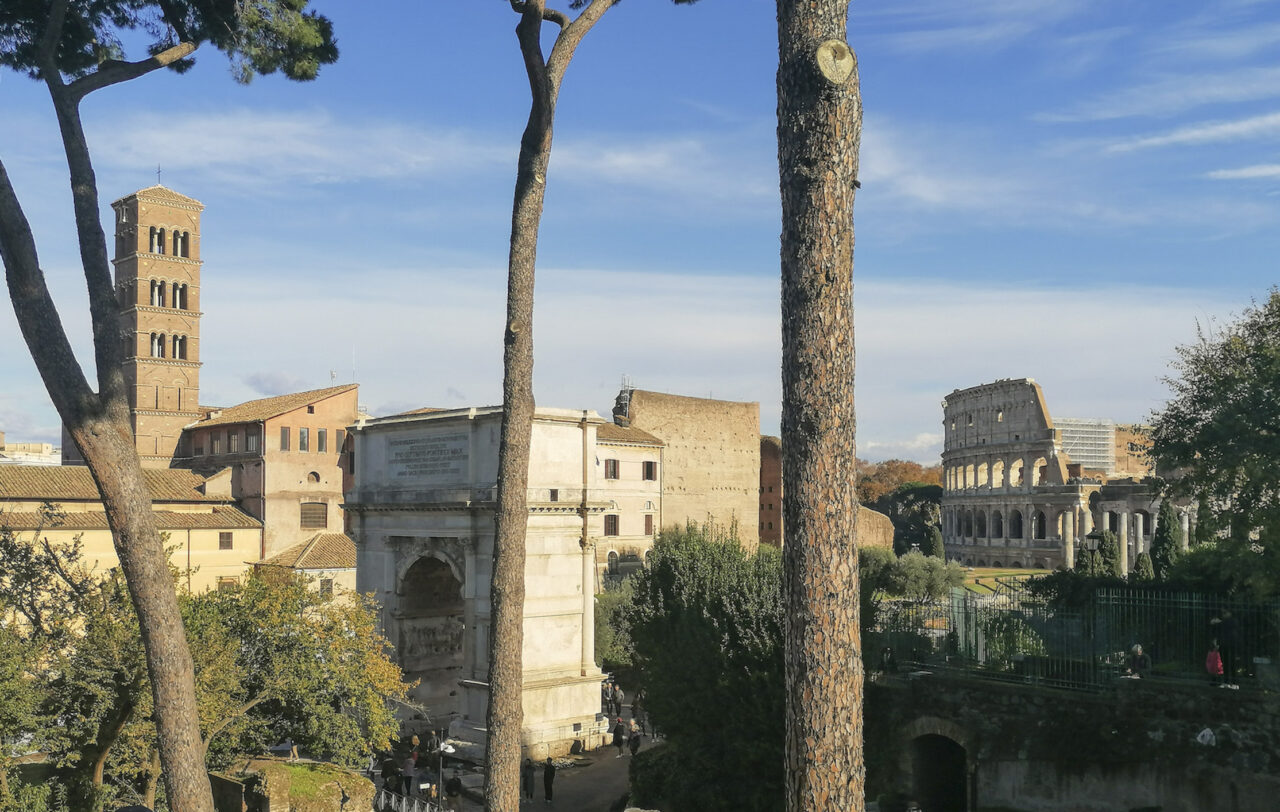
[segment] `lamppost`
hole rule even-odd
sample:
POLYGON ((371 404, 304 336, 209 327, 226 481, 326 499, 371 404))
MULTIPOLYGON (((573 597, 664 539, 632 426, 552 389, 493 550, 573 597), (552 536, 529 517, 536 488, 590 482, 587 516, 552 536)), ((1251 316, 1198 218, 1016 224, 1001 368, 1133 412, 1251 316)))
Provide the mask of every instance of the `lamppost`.
POLYGON ((1089 577, 1098 575, 1099 563, 1097 557, 1097 553, 1101 539, 1101 531, 1095 530, 1087 534, 1081 539, 1080 544, 1084 551, 1088 552, 1086 559, 1088 563, 1086 573, 1089 577))

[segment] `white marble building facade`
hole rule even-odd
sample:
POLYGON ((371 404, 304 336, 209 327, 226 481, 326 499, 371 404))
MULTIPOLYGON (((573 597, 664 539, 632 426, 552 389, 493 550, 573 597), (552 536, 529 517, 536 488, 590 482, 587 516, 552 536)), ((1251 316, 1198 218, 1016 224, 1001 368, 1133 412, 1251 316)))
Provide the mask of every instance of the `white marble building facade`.
MULTIPOLYGON (((354 444, 354 479, 345 504, 357 550, 357 588, 381 600, 383 628, 409 678, 421 680, 413 695, 435 719, 449 718, 455 735, 482 741, 486 709, 490 619, 489 590, 493 560, 495 503, 501 408, 491 407, 416 413, 363 421, 350 429, 354 444)), ((597 579, 597 552, 610 502, 600 491, 604 473, 596 458, 597 430, 605 421, 590 410, 537 409, 533 426, 528 499, 523 658, 524 746, 535 759, 566 751, 573 741, 601 733, 606 722, 599 716, 601 673, 594 663, 594 589, 597 579)))

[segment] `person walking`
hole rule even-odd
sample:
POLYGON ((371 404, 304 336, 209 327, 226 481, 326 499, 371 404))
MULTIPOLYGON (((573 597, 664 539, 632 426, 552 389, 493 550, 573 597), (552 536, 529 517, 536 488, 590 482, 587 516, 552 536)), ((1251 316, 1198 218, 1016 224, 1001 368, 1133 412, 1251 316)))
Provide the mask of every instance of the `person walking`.
POLYGON ((626 728, 620 715, 616 720, 616 723, 612 731, 612 739, 611 744, 617 748, 618 753, 616 758, 621 758, 626 738, 626 728))
POLYGON ((625 697, 624 692, 618 685, 615 689, 615 696, 616 712, 614 715, 619 717, 624 715, 624 707, 625 697))
POLYGON ((551 804, 553 800, 553 793, 554 781, 557 769, 551 757, 548 756, 545 762, 543 779, 544 789, 544 799, 546 804, 551 804))
POLYGON ((638 725, 634 717, 631 721, 631 726, 628 743, 630 754, 634 757, 640 749, 641 743, 641 733, 638 725))
POLYGON ((414 757, 414 753, 411 751, 405 755, 401 762, 402 786, 402 794, 406 796, 411 796, 414 792, 416 788, 416 761, 414 757))
POLYGON ((532 801, 534 798, 534 788, 535 768, 531 758, 527 757, 523 763, 521 771, 521 800, 532 801))

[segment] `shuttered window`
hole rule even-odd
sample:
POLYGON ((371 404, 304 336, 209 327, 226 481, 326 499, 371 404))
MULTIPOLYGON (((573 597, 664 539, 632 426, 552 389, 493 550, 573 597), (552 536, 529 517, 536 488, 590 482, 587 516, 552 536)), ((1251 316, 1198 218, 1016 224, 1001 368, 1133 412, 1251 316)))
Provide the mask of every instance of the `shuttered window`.
POLYGON ((654 517, 650 514, 646 514, 644 518, 645 522, 645 535, 653 535, 653 521, 654 517))
POLYGON ((219 533, 219 550, 229 550, 233 549, 233 533, 224 531, 219 533))
POLYGON ((616 459, 605 459, 605 479, 619 479, 619 461, 616 459))
POLYGON ((615 536, 619 535, 618 524, 618 515, 606 515, 604 518, 604 536, 615 536))
POLYGON ((328 511, 326 503, 321 502, 319 503, 301 503, 301 529, 325 529, 327 526, 327 515, 328 511))
POLYGON ((655 481, 657 477, 657 463, 654 461, 643 461, 643 480, 655 481))

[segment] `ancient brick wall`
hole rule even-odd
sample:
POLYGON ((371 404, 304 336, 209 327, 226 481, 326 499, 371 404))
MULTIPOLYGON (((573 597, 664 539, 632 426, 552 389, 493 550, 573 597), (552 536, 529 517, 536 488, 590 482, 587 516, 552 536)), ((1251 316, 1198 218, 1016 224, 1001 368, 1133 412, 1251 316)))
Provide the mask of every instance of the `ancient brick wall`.
POLYGON ((664 526, 681 525, 688 521, 703 522, 711 519, 724 525, 736 520, 743 545, 753 549, 759 542, 760 435, 758 402, 745 403, 670 395, 640 390, 627 390, 629 402, 615 410, 615 417, 664 441, 662 514, 664 526))

